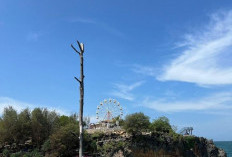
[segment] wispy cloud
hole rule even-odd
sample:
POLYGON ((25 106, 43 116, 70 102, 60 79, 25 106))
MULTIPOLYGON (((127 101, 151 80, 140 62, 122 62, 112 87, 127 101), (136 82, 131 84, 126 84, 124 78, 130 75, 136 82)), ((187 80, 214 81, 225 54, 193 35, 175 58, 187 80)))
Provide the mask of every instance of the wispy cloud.
POLYGON ((232 10, 227 12, 222 12, 216 13, 210 16, 211 20, 203 29, 199 30, 195 33, 185 35, 185 41, 179 44, 179 46, 184 46, 184 49, 180 56, 175 59, 168 65, 164 69, 163 73, 157 77, 159 80, 164 81, 172 80, 179 81, 195 83, 199 85, 221 85, 232 84, 232 69, 231 65, 232 53, 231 49, 232 47, 232 10))
POLYGON ((110 94, 119 98, 125 99, 131 101, 133 101, 135 98, 133 93, 132 92, 134 89, 140 86, 144 83, 144 81, 140 81, 138 82, 137 82, 133 84, 129 85, 123 84, 114 84, 114 86, 115 90, 112 92, 110 94))
POLYGON ((123 33, 119 30, 116 28, 112 26, 107 23, 100 21, 95 20, 95 19, 88 18, 78 17, 74 17, 76 18, 72 18, 68 20, 69 22, 74 23, 90 24, 94 24, 94 25, 99 27, 112 34, 119 37, 123 37, 123 38, 125 37, 124 33, 123 33))
POLYGON ((220 112, 218 111, 232 110, 232 104, 231 106, 232 98, 232 93, 228 92, 224 92, 226 93, 219 93, 211 95, 207 97, 204 97, 198 100, 180 101, 176 101, 165 99, 151 100, 153 99, 147 98, 142 103, 144 107, 147 107, 158 111, 165 112, 173 112, 192 111, 204 111, 213 113, 215 111, 220 112))
POLYGON ((55 107, 48 107, 41 105, 36 105, 20 101, 7 97, 0 97, 0 116, 3 113, 4 109, 5 108, 11 106, 17 111, 19 112, 26 108, 33 109, 37 107, 46 108, 51 111, 55 110, 58 113, 62 115, 69 115, 71 114, 67 111, 58 107, 54 108, 55 107))
POLYGON ((141 65, 135 64, 137 65, 132 65, 132 66, 131 70, 136 73, 140 74, 145 75, 156 77, 158 73, 158 69, 152 68, 154 67, 141 65))

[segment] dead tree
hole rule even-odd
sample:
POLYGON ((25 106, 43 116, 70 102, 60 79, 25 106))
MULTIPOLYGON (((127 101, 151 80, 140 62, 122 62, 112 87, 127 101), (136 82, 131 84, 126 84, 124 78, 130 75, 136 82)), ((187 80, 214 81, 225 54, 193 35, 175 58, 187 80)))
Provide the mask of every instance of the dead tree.
POLYGON ((79 128, 80 132, 79 137, 79 157, 82 157, 83 155, 83 113, 84 97, 84 80, 83 61, 84 45, 85 44, 78 42, 80 41, 77 41, 78 47, 79 45, 80 53, 71 43, 71 47, 75 50, 74 51, 79 54, 80 58, 80 79, 76 78, 78 77, 73 77, 79 82, 80 92, 80 99, 79 116, 79 128))

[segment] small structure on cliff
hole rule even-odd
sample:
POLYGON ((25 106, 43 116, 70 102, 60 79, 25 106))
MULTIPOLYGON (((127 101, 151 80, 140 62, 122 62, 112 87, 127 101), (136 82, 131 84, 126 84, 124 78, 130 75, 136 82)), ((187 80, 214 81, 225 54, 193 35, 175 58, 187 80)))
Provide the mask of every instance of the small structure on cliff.
POLYGON ((186 136, 190 135, 191 136, 192 135, 193 127, 185 127, 183 128, 178 132, 183 135, 188 135, 186 136))
POLYGON ((109 129, 112 128, 116 128, 120 127, 119 124, 119 122, 114 120, 110 120, 112 121, 101 121, 96 123, 92 123, 89 125, 89 129, 101 129, 105 128, 109 129))

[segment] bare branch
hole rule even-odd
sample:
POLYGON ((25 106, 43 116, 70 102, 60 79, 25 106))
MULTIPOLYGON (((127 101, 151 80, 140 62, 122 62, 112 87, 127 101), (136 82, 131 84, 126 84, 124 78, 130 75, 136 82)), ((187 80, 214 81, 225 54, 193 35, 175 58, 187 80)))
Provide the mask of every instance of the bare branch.
POLYGON ((80 52, 76 50, 76 49, 71 43, 71 47, 75 50, 74 51, 80 55, 80 52))
POLYGON ((78 78, 74 77, 77 81, 81 84, 81 82, 78 78))

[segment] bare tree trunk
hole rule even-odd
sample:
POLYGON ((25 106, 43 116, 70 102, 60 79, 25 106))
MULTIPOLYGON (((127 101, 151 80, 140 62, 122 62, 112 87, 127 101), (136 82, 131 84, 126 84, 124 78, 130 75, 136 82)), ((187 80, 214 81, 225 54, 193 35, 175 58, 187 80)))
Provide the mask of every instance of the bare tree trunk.
POLYGON ((80 58, 81 70, 80 68, 81 72, 80 81, 81 81, 80 86, 80 102, 79 117, 79 121, 80 137, 80 143, 79 156, 82 157, 83 155, 83 144, 82 146, 83 142, 83 113, 84 97, 84 82, 83 67, 83 53, 81 53, 80 58))
POLYGON ((80 99, 79 116, 79 128, 80 132, 79 137, 79 157, 83 157, 83 114, 84 98, 84 74, 83 61, 84 45, 78 41, 77 41, 80 51, 80 52, 76 50, 73 46, 72 44, 71 47, 79 54, 80 58, 80 80, 75 77, 74 78, 79 82, 80 86, 80 99))

